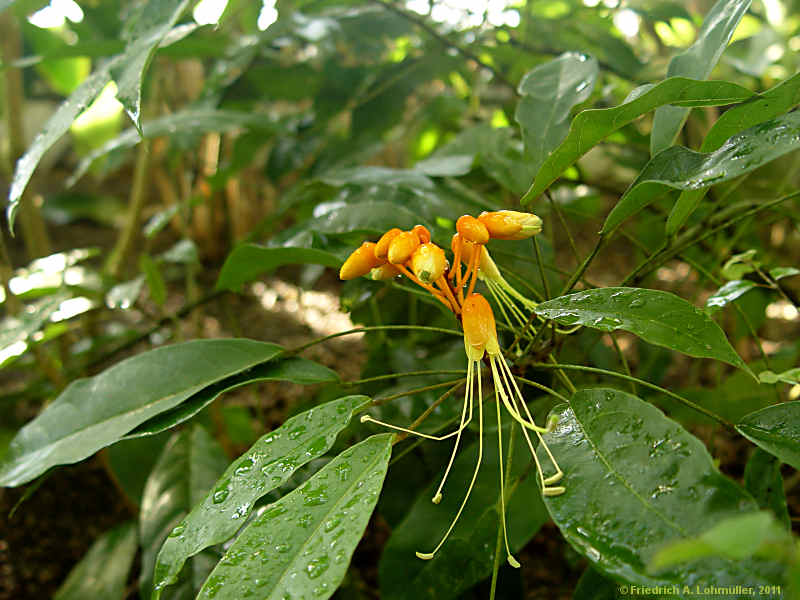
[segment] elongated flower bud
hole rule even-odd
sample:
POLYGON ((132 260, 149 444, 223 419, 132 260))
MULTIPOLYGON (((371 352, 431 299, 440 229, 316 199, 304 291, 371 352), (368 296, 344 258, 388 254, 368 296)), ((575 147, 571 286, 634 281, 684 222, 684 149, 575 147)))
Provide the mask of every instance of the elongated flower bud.
POLYGON ((541 232, 542 228, 542 221, 536 214, 507 210, 484 212, 477 218, 487 229, 491 238, 505 240, 517 240, 529 238, 541 232))
POLYGON ((456 227, 459 234, 466 240, 478 244, 487 244, 490 238, 487 228, 477 218, 467 215, 463 215, 457 220, 456 227))
POLYGON ((472 293, 465 301, 462 306, 462 324, 464 335, 466 353, 469 360, 480 360, 486 351, 492 357, 501 353, 497 336, 495 320, 491 307, 486 299, 478 293, 472 293))
POLYGON ((384 281, 393 279, 402 273, 393 265, 387 263, 374 268, 370 271, 369 276, 372 280, 379 281, 384 281))
POLYGON ((376 244, 372 242, 365 242, 349 256, 340 269, 340 279, 345 280, 351 280, 366 274, 383 262, 375 257, 374 250, 376 244))
POLYGON ((376 244, 374 251, 376 258, 384 260, 387 260, 388 256, 389 246, 396 236, 403 232, 398 228, 393 228, 384 233, 383 235, 376 244))
POLYGON ((404 231, 394 237, 389 245, 388 256, 388 261, 392 264, 404 264, 409 260, 416 249, 420 246, 420 242, 418 236, 414 233, 410 231, 404 231))
POLYGON ((431 283, 435 282, 442 277, 447 267, 447 262, 443 249, 432 243, 424 243, 416 249, 411 258, 411 268, 415 275, 422 281, 426 283, 431 283))
POLYGON ((424 226, 418 224, 413 227, 412 232, 416 234, 419 239, 421 244, 425 244, 431 242, 431 235, 428 229, 424 226))

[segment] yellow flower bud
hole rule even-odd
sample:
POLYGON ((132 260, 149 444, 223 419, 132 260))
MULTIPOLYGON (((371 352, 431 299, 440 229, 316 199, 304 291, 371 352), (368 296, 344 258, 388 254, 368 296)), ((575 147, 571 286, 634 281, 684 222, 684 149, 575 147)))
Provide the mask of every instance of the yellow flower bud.
POLYGON ((462 325, 464 333, 465 347, 468 360, 481 360, 485 351, 491 356, 497 356, 500 352, 496 329, 495 319, 491 307, 484 297, 477 293, 472 293, 464 302, 462 306, 462 325))
POLYGON ((542 221, 536 214, 507 210, 484 212, 477 218, 487 229, 491 238, 505 240, 517 240, 529 238, 541 232, 542 228, 542 221))
POLYGON ((340 280, 351 280, 366 274, 383 262, 375 257, 374 250, 376 244, 372 242, 365 242, 349 256, 340 269, 340 280))
POLYGON ((490 238, 487 228, 477 218, 467 215, 463 215, 457 220, 456 227, 459 234, 467 241, 478 244, 487 244, 490 238))
POLYGON ((419 239, 421 244, 425 244, 431 242, 431 236, 429 230, 425 226, 417 224, 413 227, 412 232, 416 234, 419 239))
POLYGON ((443 249, 432 243, 424 243, 416 249, 411 258, 411 268, 417 278, 426 283, 433 283, 442 277, 447 267, 447 262, 443 249))
POLYGON ((372 280, 381 281, 390 280, 401 275, 400 271, 393 265, 387 263, 374 268, 371 270, 369 275, 372 280))
POLYGON ((387 260, 389 247, 393 239, 403 231, 398 228, 393 228, 384 233, 383 236, 378 241, 374 251, 376 258, 383 260, 387 260))
POLYGON ((388 261, 392 264, 404 264, 409 260, 416 249, 421 245, 417 234, 410 231, 405 231, 396 235, 389 245, 388 256, 388 261))

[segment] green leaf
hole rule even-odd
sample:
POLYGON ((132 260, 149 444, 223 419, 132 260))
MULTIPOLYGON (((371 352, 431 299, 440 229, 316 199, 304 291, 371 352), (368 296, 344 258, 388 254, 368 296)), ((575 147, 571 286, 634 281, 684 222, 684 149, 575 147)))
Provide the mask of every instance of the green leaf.
POLYGON ((753 496, 760 508, 771 510, 773 514, 787 530, 791 530, 791 521, 787 505, 783 478, 781 474, 781 462, 776 457, 760 448, 756 448, 745 466, 744 481, 744 486, 753 496))
POLYGON ((729 517, 697 537, 673 542, 658 551, 651 559, 649 567, 650 572, 657 572, 682 563, 710 557, 721 557, 734 561, 741 561, 759 553, 777 554, 774 549, 783 546, 790 547, 792 543, 791 535, 777 523, 771 513, 764 511, 729 517))
POLYGON ((127 309, 133 306, 140 296, 142 288, 145 282, 145 276, 139 276, 131 280, 120 283, 112 287, 106 295, 105 302, 108 307, 114 309, 127 309))
POLYGON ((0 486, 17 486, 33 479, 52 466, 77 462, 119 439, 144 421, 179 404, 207 386, 276 357, 282 350, 281 346, 244 339, 193 340, 159 348, 138 354, 113 366, 94 377, 75 380, 39 415, 20 430, 0 464, 0 486))
POLYGON ((163 434, 138 439, 122 440, 107 448, 106 453, 108 467, 119 486, 132 503, 137 506, 141 505, 143 491, 147 480, 158 458, 169 438, 169 434, 163 434))
POLYGON ((248 243, 237 245, 228 256, 222 268, 215 289, 239 291, 244 283, 251 281, 260 275, 281 266, 289 264, 320 264, 325 266, 338 268, 341 264, 341 260, 337 256, 325 251, 311 248, 269 247, 248 243))
POLYGON ((343 452, 301 486, 271 505, 242 532, 207 580, 197 598, 215 598, 219 600, 237 600, 257 591, 260 598, 277 600, 285 598, 328 598, 336 591, 346 572, 353 552, 362 536, 380 493, 391 453, 392 434, 379 434, 371 437, 343 452))
POLYGON ((736 426, 737 430, 750 441, 796 469, 800 469, 800 401, 790 401, 767 407, 744 416, 736 426))
MULTIPOLYGON (((163 450, 148 479, 144 491, 139 520, 139 534, 142 551, 142 568, 139 582, 142 598, 148 597, 152 589, 153 570, 159 549, 178 522, 198 503, 202 500, 228 465, 228 459, 216 441, 200 425, 196 424, 174 435, 163 450)), ((188 566, 190 576, 177 587, 171 589, 171 597, 194 597, 210 571, 197 568, 205 562, 201 560, 188 566)))
POLYGON ((320 177, 321 181, 332 186, 385 184, 383 185, 405 185, 421 189, 432 189, 434 185, 427 175, 419 171, 411 169, 398 169, 376 166, 361 166, 351 168, 339 169, 327 173, 320 177))
POLYGON ((778 374, 768 370, 764 371, 759 374, 759 381, 762 383, 771 384, 775 384, 780 382, 792 385, 800 384, 800 368, 793 368, 778 374))
MULTIPOLYGON (((59 292, 53 295, 26 306, 24 310, 17 316, 7 315, 0 323, 0 351, 5 351, 14 345, 27 343, 31 336, 42 329, 63 302, 71 296, 65 292, 59 292)), ((23 345, 21 349, 15 356, 25 351, 23 345)), ((7 360, 13 358, 9 356, 7 360)))
POLYGON ((556 298, 539 304, 535 311, 540 316, 565 325, 582 325, 608 332, 621 329, 631 332, 650 343, 672 349, 694 357, 713 358, 747 370, 748 368, 729 343, 723 331, 705 312, 679 297, 669 292, 648 289, 611 287, 589 290, 556 298))
MULTIPOLYGON (((703 25, 694 44, 671 60, 667 72, 668 77, 678 76, 701 80, 708 77, 725 49, 736 27, 751 4, 751 0, 718 0, 704 20, 703 25)), ((655 156, 673 144, 689 113, 688 109, 671 106, 664 106, 655 111, 650 143, 651 155, 655 156)))
POLYGON ((191 511, 170 534, 157 556, 154 579, 155 583, 154 600, 158 599, 162 590, 175 581, 186 559, 208 547, 225 541, 235 534, 246 520, 255 502, 264 495, 286 482, 296 469, 325 453, 331 446, 339 433, 347 426, 354 412, 370 400, 364 396, 347 396, 302 413, 286 421, 280 428, 262 437, 246 452, 232 463, 211 491, 191 511))
POLYGON ((587 100, 591 94, 599 71, 597 60, 584 54, 573 52, 568 52, 548 62, 538 66, 525 75, 518 87, 521 98, 516 107, 515 119, 521 127, 527 158, 532 172, 536 172, 551 151, 561 143, 569 129, 568 118, 572 107, 587 100))
POLYGON ((706 310, 709 314, 713 314, 758 285, 755 282, 747 280, 734 280, 728 282, 707 299, 706 304, 706 310))
POLYGON ((656 85, 640 86, 621 105, 609 108, 584 110, 573 119, 568 135, 544 162, 531 186, 521 199, 522 205, 528 205, 549 187, 566 169, 608 135, 657 107, 667 104, 686 106, 710 106, 730 104, 745 100, 753 96, 753 92, 734 83, 722 81, 699 81, 674 76, 656 85))
POLYGON ((793 267, 775 267, 769 270, 769 274, 773 279, 778 280, 788 277, 794 276, 800 274, 800 269, 793 267))
POLYGON ((588 567, 581 576, 572 595, 572 600, 615 600, 619 597, 617 593, 618 585, 604 576, 592 567, 588 567))
MULTIPOLYGON (((668 542, 691 536, 730 517, 757 510, 754 500, 732 481, 719 473, 704 445, 655 407, 629 394, 614 389, 584 389, 574 394, 569 405, 560 405, 550 413, 560 417, 556 429, 543 437, 565 474, 560 484, 567 488, 563 495, 545 498, 545 503, 554 521, 570 544, 589 559, 594 567, 617 580, 645 586, 700 585, 712 584, 718 586, 742 584, 753 585, 773 583, 771 565, 751 560, 736 562, 715 558, 655 576, 646 567, 655 548, 668 542)), ((548 458, 540 448, 540 460, 548 458)))
POLYGON ((109 600, 121 600, 125 597, 126 583, 136 550, 137 540, 136 529, 130 521, 104 534, 94 542, 86 555, 72 570, 63 584, 53 596, 53 600, 84 600, 88 598, 101 598, 109 600))
MULTIPOLYGON (((423 561, 415 558, 415 551, 428 551, 435 546, 458 510, 473 472, 477 455, 477 442, 466 446, 459 454, 448 477, 448 484, 440 504, 430 502, 442 473, 437 474, 434 482, 421 492, 403 520, 393 531, 383 550, 379 567, 380 590, 383 600, 403 600, 408 598, 408 589, 414 589, 417 600, 446 600, 459 597, 463 592, 491 574, 499 524, 499 477, 498 444, 486 429, 481 467, 470 498, 458 523, 445 544, 431 560, 423 561)), ((530 451, 518 429, 510 477, 507 472, 507 485, 506 504, 509 543, 514 552, 523 547, 548 519, 535 477, 527 476, 531 461, 530 451)), ((510 428, 505 427, 503 441, 507 452, 510 428)), ((496 422, 490 417, 489 425, 496 422)))
POLYGON ((800 147, 800 113, 793 112, 750 128, 728 139, 720 149, 710 153, 699 153, 680 146, 668 148, 651 159, 608 216, 600 233, 608 233, 625 220, 652 202, 663 192, 671 188, 683 190, 695 190, 733 179, 747 173, 800 147))
POLYGON ((145 277, 150 294, 151 299, 161 308, 166 301, 166 285, 161 270, 154 260, 144 252, 139 259, 139 267, 145 277))
POLYGON ((222 394, 239 387, 260 381, 286 381, 298 384, 307 385, 338 381, 338 375, 330 369, 312 361, 298 357, 291 357, 283 360, 274 360, 225 379, 201 390, 173 409, 164 412, 146 421, 127 434, 124 439, 136 438, 160 433, 192 418, 222 394))

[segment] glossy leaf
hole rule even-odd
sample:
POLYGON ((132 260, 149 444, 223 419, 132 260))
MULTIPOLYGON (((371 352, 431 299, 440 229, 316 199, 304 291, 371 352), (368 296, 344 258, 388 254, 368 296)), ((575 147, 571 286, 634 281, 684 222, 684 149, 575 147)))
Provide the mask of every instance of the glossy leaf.
MULTIPOLYGON (((627 393, 611 389, 584 389, 574 394, 569 405, 560 405, 551 412, 560 418, 557 427, 545 439, 564 472, 561 484, 567 489, 563 495, 545 498, 545 503, 556 524, 571 545, 590 560, 593 567, 620 581, 646 586, 695 585, 735 585, 745 581, 750 585, 774 583, 775 565, 751 559, 733 562, 716 557, 656 574, 648 571, 647 566, 654 549, 669 542, 690 537, 729 518, 757 510, 754 500, 732 481, 720 474, 703 444, 653 406, 627 393)), ((548 459, 541 450, 540 459, 548 459)))
POLYGON ((122 600, 125 596, 127 579, 136 550, 137 542, 136 528, 133 523, 126 523, 104 534, 94 542, 86 555, 72 570, 63 584, 53 596, 53 600, 85 600, 89 598, 101 598, 105 600, 122 600))
POLYGON ((274 360, 223 380, 198 392, 176 407, 160 414, 143 423, 126 435, 125 439, 148 436, 162 432, 192 418, 222 394, 244 385, 265 381, 286 381, 297 384, 308 385, 338 381, 338 375, 330 369, 312 361, 298 357, 291 357, 280 360, 274 360))
POLYGON ((728 282, 707 299, 705 306, 708 313, 713 314, 757 286, 755 282, 748 280, 734 280, 728 282))
MULTIPOLYGON (((671 60, 667 72, 668 77, 678 76, 701 80, 706 79, 714 68, 732 36, 735 29, 751 4, 751 0, 718 0, 705 18, 696 40, 689 48, 671 60)), ((651 155, 655 156, 673 144, 689 113, 689 109, 672 106, 664 106, 656 110, 650 140, 651 155)))
POLYGON ((225 541, 235 534, 246 520, 255 502, 270 491, 285 483, 296 469, 325 453, 331 446, 342 429, 346 427, 355 411, 370 400, 364 396, 347 396, 302 413, 288 420, 278 429, 261 437, 251 448, 231 464, 213 488, 172 531, 158 554, 154 578, 155 583, 154 600, 160 597, 161 590, 175 581, 186 559, 211 546, 225 541))
POLYGON ((615 600, 620 597, 617 593, 619 585, 605 577, 594 568, 588 567, 581 576, 576 586, 572 596, 572 600, 615 600))
POLYGON ((777 523, 771 513, 765 511, 748 513, 728 518, 706 531, 702 535, 688 539, 673 542, 658 551, 650 561, 649 569, 654 573, 675 565, 710 557, 723 557, 733 561, 741 561, 759 553, 768 553, 777 558, 776 546, 792 547, 792 536, 777 523))
MULTIPOLYGON (((414 557, 417 551, 428 551, 435 546, 457 512, 473 472, 477 455, 477 442, 466 446, 456 459, 440 504, 430 502, 442 473, 437 473, 434 482, 421 492, 403 520, 393 531, 383 550, 379 567, 381 597, 386 600, 402 600, 408 597, 409 588, 414 589, 417 600, 447 600, 458 596, 491 574, 499 522, 499 469, 496 433, 484 430, 484 454, 478 477, 465 510, 447 542, 431 560, 423 561, 414 557)), ((527 472, 532 458, 523 437, 517 430, 511 475, 507 480, 507 487, 514 490, 512 495, 507 492, 506 505, 509 541, 513 552, 523 547, 548 519, 535 477, 521 477, 527 472)), ((507 452, 510 429, 505 428, 503 440, 507 452)), ((495 419, 489 416, 489 424, 494 425, 495 419)))
POLYGON ((521 96, 516 108, 515 117, 521 128, 526 152, 526 158, 532 172, 536 172, 553 148, 557 147, 568 133, 569 125, 568 119, 572 107, 587 100, 590 96, 599 72, 597 60, 587 55, 574 52, 569 52, 536 67, 525 75, 517 88, 521 96))
POLYGON ((683 190, 696 190, 739 177, 800 147, 800 113, 793 112, 750 128, 728 139, 722 147, 712 153, 700 153, 681 147, 670 147, 652 158, 630 186, 606 219, 601 232, 607 233, 656 199, 660 193, 671 188, 683 190))
POLYGON ((133 505, 140 507, 145 484, 158 458, 169 439, 169 434, 165 434, 130 440, 123 439, 107 448, 105 454, 108 468, 114 479, 133 505))
POLYGON ((48 322, 50 318, 58 309, 62 302, 70 297, 69 293, 59 292, 26 306, 24 310, 17 316, 7 315, 0 323, 0 351, 6 350, 15 344, 26 343, 33 334, 39 331, 48 322))
POLYGON ((752 442, 796 469, 800 469, 800 401, 790 401, 767 407, 744 416, 736 426, 737 430, 752 442))
POLYGON ((781 474, 781 462, 776 457, 760 448, 756 448, 745 466, 744 481, 744 486, 753 496, 760 508, 771 510, 773 514, 786 529, 791 529, 791 520, 788 511, 783 478, 781 474))
POLYGON ((257 593, 259 598, 279 600, 285 598, 328 598, 335 592, 346 572, 353 552, 362 536, 380 493, 391 453, 392 434, 380 434, 371 437, 343 452, 302 485, 265 509, 239 536, 204 584, 198 599, 236 600, 257 593))
POLYGON ((769 270, 769 274, 773 279, 778 280, 788 277, 791 277, 800 274, 800 269, 793 267, 775 267, 769 270))
POLYGON ((310 248, 274 247, 267 247, 255 244, 247 243, 236 246, 228 256, 222 268, 216 285, 216 289, 239 291, 242 285, 265 273, 287 264, 320 264, 325 266, 338 268, 341 264, 341 260, 336 256, 326 251, 310 248))
MULTIPOLYGON (((197 503, 201 502, 227 466, 229 461, 218 443, 199 425, 195 425, 174 435, 163 450, 145 485, 139 520, 139 535, 142 552, 142 564, 140 580, 141 597, 148 598, 152 589, 152 575, 158 550, 174 527, 197 503)), ((170 588, 165 597, 194 597, 210 571, 198 572, 197 564, 189 564, 190 575, 174 588, 170 588)))
POLYGON ((141 353, 107 369, 96 376, 74 381, 32 421, 22 428, 11 444, 8 452, 0 463, 0 486, 17 486, 31 480, 53 466, 77 462, 119 439, 135 427, 156 415, 174 407, 204 388, 230 376, 272 359, 282 352, 281 346, 243 339, 217 339, 213 340, 197 340, 163 347, 141 353))
POLYGON ((747 367, 729 343, 722 329, 702 310, 697 308, 685 300, 669 292, 648 289, 611 287, 594 289, 556 298, 539 304, 535 311, 540 316, 565 325, 582 325, 608 332, 621 329, 631 332, 650 343, 672 349, 694 357, 713 358, 747 370, 747 367))
POLYGON ((612 108, 583 110, 573 119, 567 137, 550 155, 543 164, 530 188, 521 199, 522 205, 528 205, 547 189, 567 168, 607 136, 657 107, 667 104, 686 106, 709 106, 731 104, 745 100, 753 96, 752 92, 737 84, 721 81, 697 81, 680 77, 672 77, 656 85, 639 87, 621 104, 612 108))

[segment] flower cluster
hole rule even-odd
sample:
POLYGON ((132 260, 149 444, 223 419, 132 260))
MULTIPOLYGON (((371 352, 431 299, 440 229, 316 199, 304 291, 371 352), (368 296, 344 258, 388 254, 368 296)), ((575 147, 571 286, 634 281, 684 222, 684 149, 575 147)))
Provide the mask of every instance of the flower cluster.
MULTIPOLYGON (((468 500, 477 478, 483 454, 483 396, 480 365, 486 363, 491 373, 495 389, 497 417, 500 424, 500 403, 522 428, 522 432, 534 460, 543 495, 551 496, 562 494, 566 488, 554 485, 564 476, 541 435, 553 429, 556 423, 552 419, 545 428, 536 425, 513 374, 502 353, 498 340, 494 315, 490 304, 481 294, 474 291, 478 280, 483 281, 510 326, 509 313, 519 325, 527 325, 526 314, 537 305, 513 288, 503 277, 486 248, 490 239, 514 240, 529 238, 542 230, 542 220, 535 215, 513 211, 483 212, 478 218, 463 214, 457 221, 451 244, 453 263, 449 264, 443 250, 433 242, 427 229, 419 224, 409 231, 390 229, 376 243, 366 242, 349 256, 341 268, 340 279, 351 279, 366 275, 378 280, 404 276, 428 291, 460 320, 464 334, 465 351, 468 359, 466 389, 459 426, 444 436, 433 436, 379 421, 367 415, 362 417, 361 422, 373 422, 395 430, 438 441, 455 437, 455 444, 441 482, 432 500, 438 503, 459 446, 462 433, 472 421, 474 411, 478 416, 478 456, 471 481, 458 511, 438 545, 429 553, 417 553, 418 558, 431 559, 442 546, 455 526, 468 500), (555 470, 551 476, 545 476, 529 432, 534 432, 555 470)), ((508 563, 515 567, 520 567, 509 548, 505 516, 505 477, 501 459, 500 464, 501 517, 508 563)), ((503 453, 502 428, 498 426, 498 444, 501 457, 503 453)))

